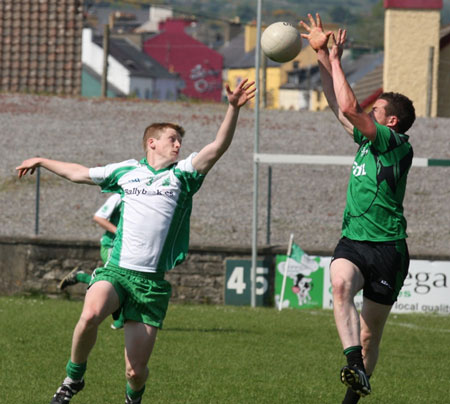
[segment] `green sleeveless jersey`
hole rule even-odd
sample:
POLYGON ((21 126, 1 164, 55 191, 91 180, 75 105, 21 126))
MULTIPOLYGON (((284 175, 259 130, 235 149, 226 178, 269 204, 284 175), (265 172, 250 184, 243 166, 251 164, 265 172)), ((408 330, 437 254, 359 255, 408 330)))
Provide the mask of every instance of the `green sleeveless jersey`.
POLYGON ((342 236, 354 240, 379 242, 396 240, 406 238, 406 220, 403 214, 403 201, 406 187, 407 175, 411 166, 413 157, 413 149, 408 141, 409 136, 397 133, 385 126, 375 123, 377 130, 376 139, 372 142, 365 138, 357 128, 353 130, 354 140, 359 146, 353 165, 347 191, 347 200, 343 219, 342 236))

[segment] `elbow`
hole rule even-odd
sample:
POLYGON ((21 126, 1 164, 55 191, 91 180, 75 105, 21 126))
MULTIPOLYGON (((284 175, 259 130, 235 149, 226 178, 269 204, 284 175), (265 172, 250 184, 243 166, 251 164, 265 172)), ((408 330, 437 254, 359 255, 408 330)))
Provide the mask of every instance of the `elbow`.
POLYGON ((357 109, 355 105, 349 104, 345 104, 341 106, 340 107, 340 108, 344 116, 349 120, 357 114, 357 109))
POLYGON ((342 114, 344 117, 345 118, 355 126, 358 126, 358 122, 360 118, 360 114, 359 114, 357 109, 355 108, 350 107, 348 108, 341 109, 342 114))

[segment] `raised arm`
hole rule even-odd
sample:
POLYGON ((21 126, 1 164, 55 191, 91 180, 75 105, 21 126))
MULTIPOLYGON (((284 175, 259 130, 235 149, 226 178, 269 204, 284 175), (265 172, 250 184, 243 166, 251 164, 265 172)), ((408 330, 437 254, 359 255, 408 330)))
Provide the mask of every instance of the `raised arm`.
POLYGON ((224 119, 217 133, 215 140, 211 143, 205 146, 194 158, 192 162, 194 167, 199 173, 206 174, 221 156, 225 153, 232 141, 236 126, 240 108, 255 96, 254 82, 248 83, 248 79, 244 79, 233 92, 227 84, 226 89, 229 105, 224 119))
MULTIPOLYGON (((346 118, 340 109, 338 104, 334 90, 331 65, 329 58, 328 41, 332 31, 326 32, 324 31, 322 22, 319 14, 316 12, 316 22, 310 13, 308 15, 310 26, 300 20, 300 24, 309 34, 301 34, 302 37, 308 40, 313 50, 317 53, 317 57, 323 90, 329 106, 344 128, 350 135, 353 135, 353 126, 346 118)), ((343 48, 342 46, 340 49, 342 55, 343 48)))
POLYGON ((35 158, 31 158, 24 161, 16 169, 19 178, 21 178, 28 173, 33 174, 37 167, 42 167, 64 178, 76 183, 82 183, 94 185, 95 184, 91 179, 89 175, 89 169, 86 167, 79 164, 58 161, 44 158, 37 157, 35 158))
POLYGON ((332 34, 333 45, 330 52, 329 58, 332 70, 332 76, 334 91, 339 108, 342 112, 347 120, 354 126, 367 138, 372 141, 375 140, 376 134, 376 127, 371 116, 364 111, 359 104, 355 96, 353 91, 346 78, 341 65, 342 48, 346 38, 346 31, 339 30, 337 38, 332 34))

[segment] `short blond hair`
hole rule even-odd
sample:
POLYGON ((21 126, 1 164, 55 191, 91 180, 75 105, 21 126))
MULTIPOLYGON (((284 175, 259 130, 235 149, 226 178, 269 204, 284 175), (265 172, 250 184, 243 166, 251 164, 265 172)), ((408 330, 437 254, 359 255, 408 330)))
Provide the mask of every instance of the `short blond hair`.
POLYGON ((143 145, 144 151, 147 151, 147 143, 149 138, 159 139, 163 130, 167 128, 173 129, 179 134, 182 139, 185 133, 184 128, 179 125, 172 123, 162 122, 164 123, 154 123, 150 125, 145 129, 143 139, 143 145))

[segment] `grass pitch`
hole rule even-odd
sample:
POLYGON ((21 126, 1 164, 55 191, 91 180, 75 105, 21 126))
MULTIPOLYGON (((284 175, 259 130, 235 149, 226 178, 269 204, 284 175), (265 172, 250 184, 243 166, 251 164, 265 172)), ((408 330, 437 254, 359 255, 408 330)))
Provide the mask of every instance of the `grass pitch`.
MULTIPOLYGON (((256 308, 225 306, 188 305, 170 304, 164 330, 160 331, 150 363, 150 376, 143 403, 246 403, 266 403, 339 404, 346 390, 339 380, 339 370, 345 361, 335 328, 332 312, 324 310, 284 310, 280 312, 272 308, 256 308)), ((65 366, 69 357, 72 332, 82 308, 81 302, 40 298, 0 297, 0 404, 24 402, 32 404, 48 404, 53 394, 65 375, 65 366)), ((378 366, 371 381, 373 394, 359 401, 364 404, 377 403, 403 404, 408 403, 445 404, 450 402, 448 390, 450 331, 450 316, 410 314, 406 315, 391 314, 385 329, 378 366)), ((89 359, 85 389, 72 400, 73 404, 110 404, 123 402, 125 385, 123 351, 123 330, 113 331, 108 318, 101 326, 97 343, 89 359)))

